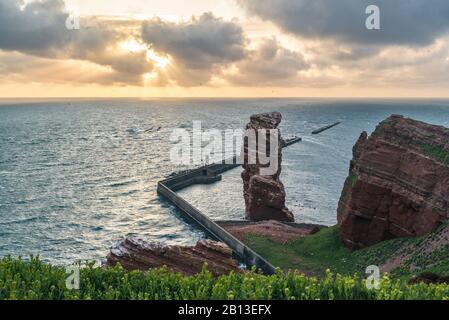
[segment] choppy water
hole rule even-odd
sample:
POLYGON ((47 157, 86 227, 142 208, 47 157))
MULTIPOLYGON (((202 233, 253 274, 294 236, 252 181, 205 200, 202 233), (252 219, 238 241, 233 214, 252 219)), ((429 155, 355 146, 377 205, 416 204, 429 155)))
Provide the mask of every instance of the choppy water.
MULTIPOLYGON (((80 259, 98 260, 104 258, 111 244, 124 235, 137 235, 152 240, 189 245, 205 235, 181 219, 178 211, 156 196, 156 182, 171 172, 185 168, 171 164, 169 160, 169 135, 174 127, 191 128, 193 120, 201 120, 204 128, 242 128, 248 120, 250 114, 276 110, 282 112, 284 118, 281 129, 284 136, 301 135, 305 141, 285 149, 282 178, 286 188, 288 207, 294 211, 297 220, 332 225, 336 220, 336 206, 347 171, 353 145, 362 130, 372 131, 377 123, 392 113, 398 113, 432 123, 449 126, 449 101, 442 101, 294 100, 234 100, 124 100, 0 103, 0 256, 40 254, 42 258, 53 263, 64 264, 80 259), (311 130, 336 121, 344 121, 341 125, 318 136, 310 136, 311 130), (160 127, 159 131, 144 131, 160 127)), ((239 168, 225 174, 222 182, 208 186, 195 186, 180 192, 184 197, 216 219, 237 219, 243 217, 242 185, 239 168)))

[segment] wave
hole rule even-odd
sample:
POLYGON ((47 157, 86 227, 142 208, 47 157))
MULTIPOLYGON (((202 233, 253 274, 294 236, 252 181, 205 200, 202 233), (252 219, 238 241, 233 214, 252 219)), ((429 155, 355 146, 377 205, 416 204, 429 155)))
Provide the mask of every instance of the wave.
POLYGON ((20 219, 15 220, 7 221, 0 222, 0 225, 4 225, 15 224, 27 223, 37 221, 44 217, 38 216, 36 217, 31 217, 20 219))
POLYGON ((106 186, 109 187, 115 188, 119 187, 122 187, 137 183, 139 181, 135 180, 127 180, 129 181, 116 182, 112 183, 106 186))
POLYGON ((126 132, 132 135, 134 135, 138 133, 137 129, 133 128, 128 128, 130 129, 126 129, 126 132))
POLYGON ((124 196, 128 196, 136 193, 140 191, 141 190, 130 190, 130 191, 119 193, 121 194, 116 194, 115 197, 124 196))

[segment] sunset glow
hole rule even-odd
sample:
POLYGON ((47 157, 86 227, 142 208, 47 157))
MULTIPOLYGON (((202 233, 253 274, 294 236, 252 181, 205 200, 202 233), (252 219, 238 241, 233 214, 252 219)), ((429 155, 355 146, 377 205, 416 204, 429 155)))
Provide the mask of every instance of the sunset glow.
POLYGON ((165 68, 169 63, 170 62, 168 58, 165 58, 158 55, 152 50, 150 49, 151 50, 147 50, 147 57, 149 60, 154 62, 156 67, 160 69, 165 69, 165 68))
POLYGON ((381 30, 366 30, 365 2, 344 0, 345 10, 340 10, 334 1, 320 0, 320 7, 326 8, 326 12, 312 9, 308 4, 311 0, 278 0, 263 4, 255 0, 241 0, 147 1, 139 0, 121 1, 41 0, 37 1, 0 0, 0 97, 73 96, 120 96, 150 96, 253 97, 284 97, 307 96, 330 97, 404 97, 449 97, 449 24, 443 13, 434 13, 424 4, 412 3, 401 9, 396 5, 382 2, 381 30), (418 25, 413 16, 422 16, 423 20, 418 25))

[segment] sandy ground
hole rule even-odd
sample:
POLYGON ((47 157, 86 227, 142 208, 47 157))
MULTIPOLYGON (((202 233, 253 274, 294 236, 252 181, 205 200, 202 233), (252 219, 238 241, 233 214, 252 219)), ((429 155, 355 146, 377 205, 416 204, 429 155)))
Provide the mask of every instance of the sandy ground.
POLYGON ((310 225, 302 225, 292 226, 273 220, 268 221, 256 222, 249 222, 245 224, 234 224, 236 225, 228 224, 222 226, 237 238, 242 241, 246 234, 251 234, 263 236, 277 242, 283 243, 315 233, 320 229, 319 227, 310 225))

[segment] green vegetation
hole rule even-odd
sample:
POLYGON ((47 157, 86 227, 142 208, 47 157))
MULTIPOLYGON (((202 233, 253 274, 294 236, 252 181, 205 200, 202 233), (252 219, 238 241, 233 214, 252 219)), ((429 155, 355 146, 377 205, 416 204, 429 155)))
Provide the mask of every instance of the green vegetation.
POLYGON ((445 165, 449 165, 449 151, 446 150, 440 147, 431 145, 424 144, 420 144, 419 147, 424 154, 440 162, 445 165))
POLYGON ((355 276, 334 275, 328 271, 322 279, 310 277, 294 272, 283 273, 279 270, 273 276, 266 276, 253 272, 223 276, 215 278, 205 269, 196 276, 188 277, 162 269, 152 270, 145 273, 139 271, 127 272, 119 267, 107 269, 98 268, 88 265, 80 271, 80 290, 70 290, 66 288, 65 282, 67 275, 63 267, 44 264, 37 257, 27 261, 7 257, 0 260, 0 299, 164 299, 287 299, 445 299, 449 299, 449 285, 428 285, 422 284, 406 286, 399 280, 393 280, 385 275, 381 280, 380 290, 367 289, 364 281, 355 276))
MULTIPOLYGON (((347 182, 346 181, 345 184, 346 187, 346 183, 350 183, 349 184, 351 188, 352 188, 357 181, 358 177, 358 176, 355 172, 351 171, 347 179, 347 182)), ((343 188, 342 193, 340 199, 341 201, 345 202, 347 199, 347 189, 345 188, 343 188)))
POLYGON ((348 179, 349 179, 349 183, 351 187, 353 187, 358 178, 357 174, 353 172, 351 172, 348 179))
POLYGON ((421 271, 423 270, 427 273, 431 273, 439 275, 449 275, 448 268, 449 270, 449 245, 446 246, 438 250, 413 256, 413 257, 409 259, 401 266, 394 271, 394 275, 400 277, 408 277, 411 269, 416 269, 421 271))
POLYGON ((324 229, 314 235, 292 241, 284 244, 275 242, 260 236, 248 234, 243 241, 257 252, 282 269, 298 269, 307 274, 322 276, 328 268, 335 272, 346 275, 351 275, 355 273, 363 274, 367 266, 372 265, 380 266, 390 258, 402 252, 407 248, 413 248, 413 253, 410 258, 406 259, 402 267, 392 272, 392 276, 407 278, 414 274, 425 272, 434 272, 441 275, 449 275, 449 246, 444 247, 435 251, 426 250, 426 246, 444 230, 445 225, 433 234, 415 238, 400 238, 382 242, 378 244, 364 249, 351 252, 342 245, 339 238, 337 226, 324 229))

